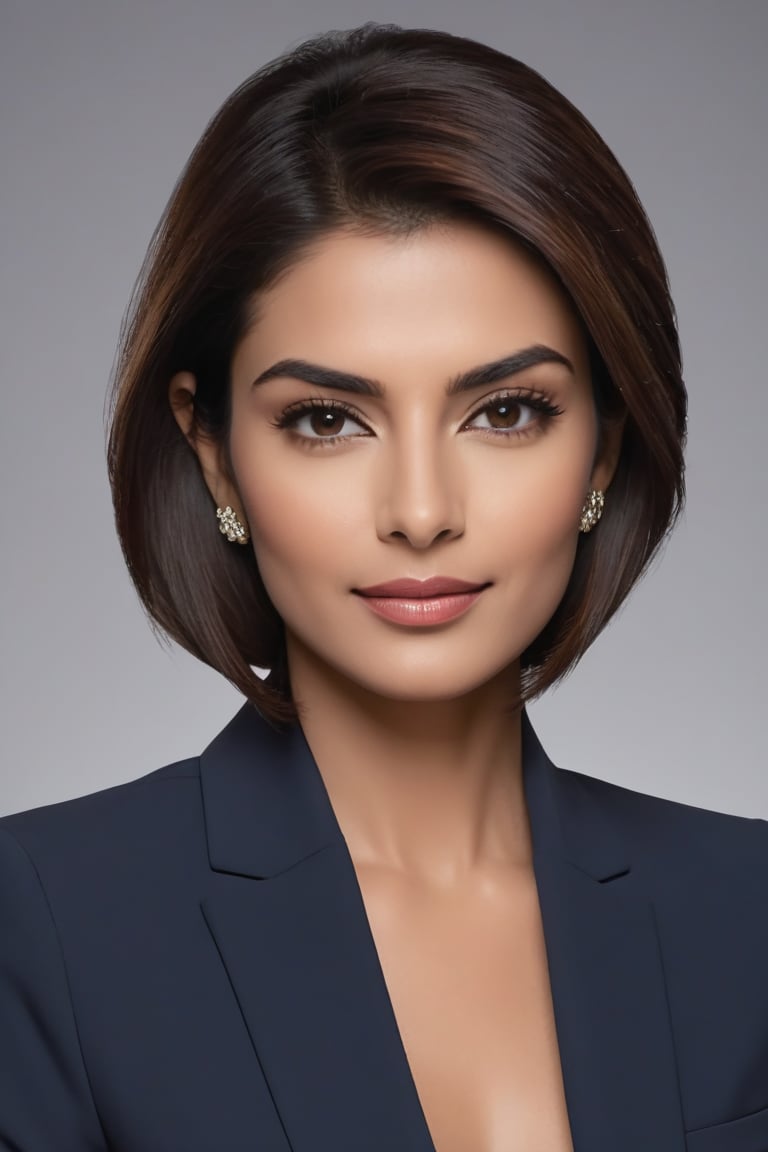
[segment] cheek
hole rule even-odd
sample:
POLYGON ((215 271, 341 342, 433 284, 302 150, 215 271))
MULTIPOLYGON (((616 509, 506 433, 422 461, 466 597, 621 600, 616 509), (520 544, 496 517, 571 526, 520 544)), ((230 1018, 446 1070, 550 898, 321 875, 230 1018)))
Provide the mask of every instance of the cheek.
POLYGON ((496 526, 497 549, 496 553, 499 575, 505 585, 510 624, 518 628, 523 625, 526 631, 525 642, 530 643, 551 617, 564 595, 573 569, 578 541, 578 511, 581 503, 568 494, 557 500, 545 498, 543 494, 540 499, 518 510, 507 531, 501 534, 496 526))
POLYGON ((354 544, 360 539, 360 518, 349 499, 342 499, 342 494, 350 491, 349 481, 335 473, 329 462, 294 459, 288 468, 283 460, 279 467, 272 466, 266 452, 257 466, 251 463, 237 470, 238 486, 248 519, 255 553, 267 592, 281 615, 285 616, 284 601, 292 595, 292 589, 303 588, 311 593, 320 578, 336 573, 344 553, 352 553, 354 544))
POLYGON ((571 578, 579 540, 579 520, 589 482, 591 463, 590 447, 591 438, 588 434, 569 445, 562 440, 537 456, 531 453, 525 468, 516 469, 514 481, 505 491, 498 485, 488 490, 483 512, 485 534, 495 541, 493 561, 504 584, 503 612, 509 635, 514 637, 518 651, 524 650, 545 627, 560 603, 571 578))
POLYGON ((589 484, 591 461, 589 428, 584 436, 574 437, 575 444, 559 441, 537 455, 531 454, 511 475, 495 477, 495 482, 483 485, 482 498, 477 500, 476 513, 484 521, 484 531, 500 533, 505 549, 522 563, 527 559, 534 563, 564 555, 572 555, 578 540, 578 524, 589 484))
POLYGON ((540 490, 536 498, 520 514, 519 523, 521 540, 533 561, 551 559, 555 560, 561 555, 572 556, 578 539, 578 523, 584 497, 581 484, 572 484, 556 490, 540 490))

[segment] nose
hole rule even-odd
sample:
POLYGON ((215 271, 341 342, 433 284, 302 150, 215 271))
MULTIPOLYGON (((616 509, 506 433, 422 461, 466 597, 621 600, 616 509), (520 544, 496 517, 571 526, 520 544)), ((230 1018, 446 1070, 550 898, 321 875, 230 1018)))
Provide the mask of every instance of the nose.
POLYGON ((459 462, 444 444, 426 442, 426 438, 415 430, 409 442, 391 450, 382 466, 380 498, 378 502, 377 532, 381 540, 401 539, 408 542, 412 548, 423 550, 438 542, 457 538, 463 534, 465 526, 463 490, 459 462))

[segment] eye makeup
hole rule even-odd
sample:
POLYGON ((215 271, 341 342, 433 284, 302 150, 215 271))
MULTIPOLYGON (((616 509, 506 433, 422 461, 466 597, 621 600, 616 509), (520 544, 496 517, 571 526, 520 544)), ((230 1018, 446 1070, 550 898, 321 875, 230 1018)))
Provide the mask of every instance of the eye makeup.
MULTIPOLYGON (((514 389, 504 391, 485 398, 461 425, 461 432, 477 432, 492 439, 512 440, 525 438, 542 433, 552 421, 563 413, 563 409, 554 404, 545 394, 526 389, 514 389), (486 427, 473 423, 484 415, 487 419, 486 427)), ((343 401, 321 397, 310 397, 286 407, 272 423, 274 427, 284 430, 308 448, 328 448, 350 440, 374 435, 363 417, 354 407, 343 401), (357 426, 355 432, 343 432, 346 423, 357 426)))

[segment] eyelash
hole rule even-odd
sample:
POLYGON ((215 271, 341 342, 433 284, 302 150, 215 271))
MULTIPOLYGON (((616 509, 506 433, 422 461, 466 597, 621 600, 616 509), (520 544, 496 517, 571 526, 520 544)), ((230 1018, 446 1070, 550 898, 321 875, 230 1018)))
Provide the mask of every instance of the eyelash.
MULTIPOLYGON (((504 429, 480 428, 474 430, 495 439, 502 437, 521 439, 543 432, 548 422, 563 413, 563 409, 553 404, 546 395, 525 390, 501 392, 486 400, 466 420, 462 430, 474 419, 505 401, 512 401, 539 414, 540 418, 520 429, 504 429)), ((295 431, 295 427, 302 418, 314 411, 332 411, 347 417, 363 427, 367 427, 364 420, 352 407, 341 401, 315 397, 291 405, 285 409, 273 423, 274 427, 294 432, 295 437, 310 449, 331 447, 342 441, 351 439, 360 434, 309 437, 295 431)))

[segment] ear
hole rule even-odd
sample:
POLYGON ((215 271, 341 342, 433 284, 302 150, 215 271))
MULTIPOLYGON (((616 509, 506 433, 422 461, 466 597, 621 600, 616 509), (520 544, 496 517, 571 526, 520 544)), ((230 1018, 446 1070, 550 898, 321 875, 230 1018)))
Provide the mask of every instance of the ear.
POLYGON ((625 413, 609 420, 603 424, 600 431, 598 451, 595 459, 591 476, 591 488, 605 492, 608 488, 613 478, 620 457, 625 423, 625 413))
POLYGON ((246 522, 241 500, 227 468, 224 448, 221 443, 202 432, 197 424, 194 406, 194 399, 196 392, 196 379, 192 373, 183 370, 172 377, 169 387, 169 402, 176 421, 190 446, 196 454, 207 487, 217 507, 231 506, 242 522, 246 522))

